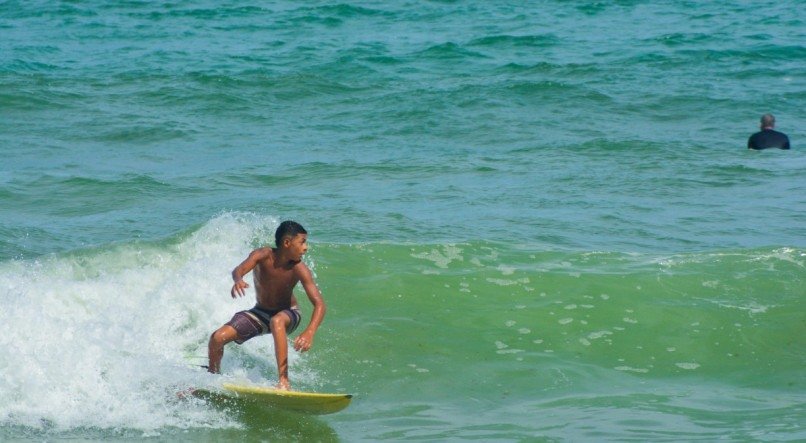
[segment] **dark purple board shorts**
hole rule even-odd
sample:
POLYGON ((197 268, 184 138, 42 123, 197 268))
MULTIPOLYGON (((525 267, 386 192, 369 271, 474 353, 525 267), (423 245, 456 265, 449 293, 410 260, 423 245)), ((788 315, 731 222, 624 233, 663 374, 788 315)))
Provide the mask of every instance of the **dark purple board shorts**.
POLYGON ((271 333, 270 322, 271 318, 281 312, 285 312, 292 321, 286 331, 289 335, 300 325, 301 316, 297 307, 280 310, 267 310, 256 306, 251 309, 243 311, 237 312, 227 324, 233 327, 238 332, 238 339, 235 340, 237 344, 241 344, 250 339, 257 336, 271 333))

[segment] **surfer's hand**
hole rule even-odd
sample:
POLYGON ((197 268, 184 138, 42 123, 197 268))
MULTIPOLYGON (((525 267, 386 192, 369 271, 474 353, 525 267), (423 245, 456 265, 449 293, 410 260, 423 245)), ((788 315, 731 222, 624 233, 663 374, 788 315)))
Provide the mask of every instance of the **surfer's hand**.
POLYGON ((294 340, 294 348, 296 351, 303 352, 307 351, 311 348, 313 343, 313 339, 312 334, 303 333, 294 340))
POLYGON ((233 286, 231 290, 231 294, 232 298, 237 298, 235 297, 241 296, 241 297, 245 295, 245 289, 250 287, 249 286, 246 282, 242 281, 244 280, 239 280, 233 284, 233 286))

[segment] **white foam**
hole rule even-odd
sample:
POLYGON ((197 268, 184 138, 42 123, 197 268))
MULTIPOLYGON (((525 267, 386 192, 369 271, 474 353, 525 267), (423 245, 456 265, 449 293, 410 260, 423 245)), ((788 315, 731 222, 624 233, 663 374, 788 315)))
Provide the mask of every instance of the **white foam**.
POLYGON ((505 349, 503 350, 499 350, 495 352, 498 354, 514 354, 524 352, 523 350, 517 349, 505 349))
POLYGON ((675 366, 679 367, 679 368, 687 370, 694 370, 700 367, 700 364, 696 363, 688 362, 681 362, 679 363, 675 363, 675 366))
POLYGON ((717 301, 712 301, 721 307, 731 309, 735 309, 749 312, 751 314, 761 314, 766 313, 769 307, 755 302, 751 302, 744 306, 734 305, 735 304, 724 303, 717 301))
POLYGON ((599 339, 606 336, 611 335, 612 335, 612 332, 607 330, 601 330, 603 331, 598 331, 590 333, 587 337, 588 339, 593 340, 599 339))
POLYGON ((486 278, 486 281, 501 286, 509 286, 519 284, 527 284, 531 282, 528 277, 524 278, 513 280, 506 279, 490 278, 486 278))
POLYGON ((503 274, 501 275, 512 275, 515 273, 516 269, 515 267, 507 266, 502 264, 498 266, 498 270, 503 274))
POLYGON ((636 368, 628 366, 619 366, 614 368, 615 369, 621 371, 629 372, 644 373, 648 373, 649 371, 648 369, 640 368, 636 368))
POLYGON ((462 249, 454 245, 446 245, 442 247, 442 251, 435 249, 428 252, 413 254, 411 254, 412 257, 431 261, 438 267, 443 269, 447 269, 449 264, 453 261, 463 261, 464 259, 462 255, 462 249))
MULTIPOLYGON (((229 214, 217 217, 176 244, 165 246, 130 244, 99 251, 59 257, 46 257, 34 262, 8 262, 0 264, 0 321, 5 327, 0 339, 0 422, 4 425, 72 429, 81 427, 138 429, 146 432, 165 427, 237 426, 221 413, 200 403, 177 401, 176 392, 191 386, 208 386, 221 380, 192 365, 206 363, 206 344, 210 333, 230 318, 234 312, 254 305, 254 296, 231 300, 229 271, 253 249, 253 242, 269 243, 266 233, 273 232, 277 220, 229 214)), ((276 377, 271 340, 256 340, 236 350, 228 346, 222 366, 225 373, 247 376, 254 381, 272 383, 276 377), (248 371, 238 368, 253 367, 248 371)), ((301 365, 299 355, 290 350, 292 383, 312 383, 316 377, 301 365)))

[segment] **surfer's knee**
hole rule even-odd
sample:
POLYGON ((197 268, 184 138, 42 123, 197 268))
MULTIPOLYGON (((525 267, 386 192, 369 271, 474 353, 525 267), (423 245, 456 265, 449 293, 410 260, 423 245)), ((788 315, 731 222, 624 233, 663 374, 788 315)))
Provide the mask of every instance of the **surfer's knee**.
POLYGON ((270 324, 272 332, 277 331, 285 331, 287 325, 289 321, 287 317, 283 312, 274 316, 270 320, 270 324))
POLYGON ((225 345, 228 341, 228 334, 223 329, 218 329, 211 334, 210 339, 210 344, 212 345, 221 346, 225 345))
POLYGON ((209 340, 209 344, 212 345, 221 345, 220 338, 219 339, 220 334, 217 330, 210 335, 209 340))

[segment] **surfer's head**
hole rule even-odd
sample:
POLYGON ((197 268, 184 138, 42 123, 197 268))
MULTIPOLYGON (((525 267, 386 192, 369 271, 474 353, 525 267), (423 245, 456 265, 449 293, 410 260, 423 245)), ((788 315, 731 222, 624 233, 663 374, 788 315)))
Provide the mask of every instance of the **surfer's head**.
POLYGON ((280 224, 275 233, 275 240, 277 248, 282 248, 283 246, 284 239, 289 238, 287 239, 292 240, 298 235, 303 234, 307 234, 307 232, 302 225, 296 222, 288 220, 289 221, 284 221, 280 224))

